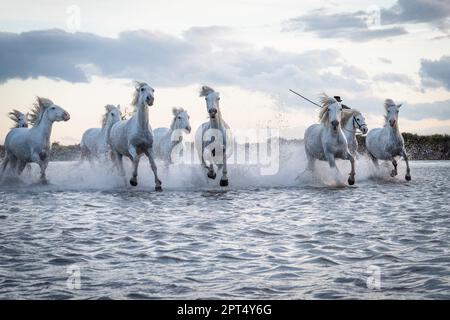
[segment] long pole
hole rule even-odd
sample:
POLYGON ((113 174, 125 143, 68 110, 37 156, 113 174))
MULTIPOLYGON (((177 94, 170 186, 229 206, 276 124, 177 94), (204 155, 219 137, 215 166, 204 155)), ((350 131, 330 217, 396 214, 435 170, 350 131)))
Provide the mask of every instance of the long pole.
POLYGON ((320 108, 322 107, 318 104, 307 98, 291 89, 289 89, 291 92, 299 96, 309 102, 320 108))

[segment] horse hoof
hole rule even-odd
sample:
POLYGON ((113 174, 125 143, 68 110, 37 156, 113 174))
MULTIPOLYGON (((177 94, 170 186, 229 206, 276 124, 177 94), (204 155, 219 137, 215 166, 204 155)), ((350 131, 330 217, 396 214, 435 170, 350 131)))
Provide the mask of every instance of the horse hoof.
POLYGON ((348 184, 350 185, 354 185, 355 181, 355 179, 351 177, 349 177, 348 180, 348 184))
POLYGON ((47 179, 41 179, 40 182, 41 185, 48 185, 49 184, 47 179))
POLYGON ((228 180, 222 180, 221 178, 220 182, 220 186, 223 187, 225 187, 229 185, 228 180))
POLYGON ((128 181, 130 182, 130 185, 135 186, 139 185, 138 184, 137 180, 130 179, 132 180, 128 181))
POLYGON ((162 187, 160 186, 155 186, 155 191, 160 192, 162 192, 162 187))
POLYGON ((396 172, 393 170, 392 170, 390 175, 391 177, 395 177, 396 176, 396 172))
POLYGON ((409 181, 411 180, 411 175, 406 175, 405 178, 408 182, 409 181))
POLYGON ((214 180, 216 177, 216 173, 215 172, 211 173, 209 171, 207 175, 208 177, 209 178, 214 180))

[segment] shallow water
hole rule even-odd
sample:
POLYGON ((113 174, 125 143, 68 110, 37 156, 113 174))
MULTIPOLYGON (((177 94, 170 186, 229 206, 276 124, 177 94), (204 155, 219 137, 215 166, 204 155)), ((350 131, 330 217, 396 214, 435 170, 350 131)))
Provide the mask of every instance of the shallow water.
MULTIPOLYGON (((358 161, 357 184, 352 187, 327 182, 330 170, 320 164, 321 179, 299 182, 294 179, 304 166, 303 161, 286 161, 278 175, 260 177, 256 168, 239 166, 230 168, 230 186, 225 191, 205 179, 200 170, 186 166, 159 169, 165 192, 155 194, 148 166, 143 165, 140 172, 141 185, 134 189, 125 188, 117 176, 108 174, 108 168, 92 168, 86 164, 76 168, 75 163, 51 163, 48 175, 51 185, 43 186, 23 181, 36 180, 37 168, 25 173, 22 182, 4 183, 0 186, 0 298, 76 299, 123 298, 127 299, 154 298, 207 298, 328 299, 341 298, 450 299, 450 257, 449 253, 450 229, 449 196, 450 162, 412 162, 412 182, 404 181, 404 162, 400 163, 399 177, 390 179, 387 168, 376 170, 363 159, 358 161), (80 271, 80 290, 66 284, 71 269, 80 271)), ((341 162, 342 181, 349 166, 341 162)))

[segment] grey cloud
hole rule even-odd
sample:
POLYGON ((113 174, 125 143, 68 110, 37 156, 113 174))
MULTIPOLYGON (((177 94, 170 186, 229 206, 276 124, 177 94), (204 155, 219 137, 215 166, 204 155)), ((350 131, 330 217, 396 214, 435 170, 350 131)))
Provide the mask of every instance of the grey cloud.
POLYGON ((389 8, 381 10, 381 23, 384 24, 413 23, 432 23, 438 25, 450 16, 450 2, 446 0, 398 0, 396 4, 389 8))
POLYGON ((59 30, 36 31, 17 34, 0 33, 0 83, 12 78, 26 79, 41 76, 76 82, 88 82, 89 78, 84 71, 97 71, 101 76, 141 79, 151 82, 155 86, 179 86, 207 82, 218 85, 233 85, 270 92, 283 92, 297 82, 306 90, 319 91, 326 86, 332 86, 337 89, 362 90, 368 89, 364 84, 325 72, 327 68, 341 65, 342 59, 337 50, 313 50, 300 53, 283 52, 272 48, 255 49, 247 45, 234 42, 226 28, 212 27, 210 28, 193 28, 184 33, 181 38, 161 33, 144 31, 131 31, 119 33, 118 38, 109 38, 87 33, 69 33, 59 30))
POLYGON ((429 87, 434 88, 439 87, 443 87, 450 91, 450 56, 444 56, 437 60, 431 60, 423 59, 421 62, 420 74, 423 87, 429 87))
POLYGON ((412 86, 416 84, 415 83, 413 79, 409 76, 405 74, 395 73, 382 73, 374 76, 373 79, 374 81, 392 83, 398 83, 412 86))
POLYGON ((399 25, 411 23, 428 23, 436 27, 446 34, 448 33, 450 12, 450 2, 447 0, 398 0, 393 6, 386 8, 373 8, 369 11, 361 11, 333 13, 328 13, 323 9, 315 10, 303 15, 289 19, 285 24, 284 31, 301 31, 312 32, 321 38, 338 38, 347 39, 351 41, 360 42, 393 37, 403 35, 408 33, 406 29, 399 25), (379 24, 374 29, 371 24, 371 19, 375 15, 379 15, 379 24))
POLYGON ((383 57, 379 57, 379 61, 380 61, 386 64, 392 64, 392 61, 390 59, 383 57))
POLYGON ((285 22, 284 31, 301 31, 312 32, 321 38, 342 38, 357 42, 363 42, 378 39, 388 38, 406 34, 407 32, 404 28, 395 26, 387 28, 378 28, 374 29, 370 28, 367 22, 367 13, 363 11, 359 11, 350 13, 342 13, 330 14, 326 13, 322 10, 317 10, 307 14, 293 18, 285 22))

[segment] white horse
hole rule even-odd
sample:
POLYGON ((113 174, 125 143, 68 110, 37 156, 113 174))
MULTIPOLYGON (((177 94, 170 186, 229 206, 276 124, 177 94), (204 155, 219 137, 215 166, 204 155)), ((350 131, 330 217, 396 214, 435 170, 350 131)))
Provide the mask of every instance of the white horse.
POLYGON ((397 105, 395 103, 392 99, 386 99, 384 105, 386 113, 385 116, 385 123, 383 128, 372 129, 368 134, 366 138, 366 148, 375 165, 378 166, 378 159, 383 160, 392 161, 394 168, 391 172, 391 176, 393 177, 397 175, 397 162, 395 157, 402 156, 406 163, 407 168, 405 178, 409 182, 411 179, 410 170, 408 158, 404 144, 404 140, 398 128, 398 115, 401 104, 397 105))
POLYGON ((147 106, 152 106, 154 102, 154 89, 145 83, 141 82, 136 82, 134 95, 132 103, 134 107, 134 113, 130 119, 117 122, 112 126, 109 139, 109 143, 111 147, 113 159, 120 171, 121 176, 125 177, 125 171, 123 167, 123 156, 127 156, 133 162, 133 171, 132 176, 129 182, 133 186, 137 186, 137 180, 138 166, 141 155, 144 154, 148 157, 155 179, 155 191, 162 191, 161 182, 158 177, 157 172, 157 168, 154 160, 153 151, 153 137, 149 127, 149 119, 147 106))
POLYGON ((93 157, 106 159, 106 157, 110 155, 110 147, 108 142, 108 138, 113 124, 121 120, 122 114, 121 116, 120 106, 106 105, 105 108, 105 113, 102 118, 102 128, 91 128, 85 131, 80 144, 81 148, 81 154, 82 160, 87 159, 91 161, 93 157))
POLYGON ((27 114, 25 114, 15 109, 12 110, 12 111, 8 113, 9 118, 14 122, 14 127, 12 128, 28 128, 27 114))
POLYGON ((40 179, 41 183, 46 183, 46 169, 48 165, 51 147, 50 140, 52 126, 55 121, 68 121, 71 117, 65 110, 55 104, 50 100, 45 98, 37 97, 37 101, 29 116, 33 128, 13 128, 7 135, 5 141, 5 158, 1 168, 0 177, 3 173, 8 165, 20 176, 27 163, 34 162, 40 166, 40 179))
POLYGON ((230 128, 222 117, 219 106, 220 94, 213 89, 207 86, 202 86, 200 93, 200 97, 205 97, 209 121, 202 124, 196 132, 195 139, 195 144, 200 158, 202 162, 202 166, 207 169, 207 177, 214 180, 217 177, 213 166, 217 166, 217 170, 222 169, 222 176, 220 182, 220 186, 228 186, 227 165, 227 158, 231 156, 233 147, 233 142, 230 128))
POLYGON ((191 132, 191 128, 189 120, 189 116, 187 112, 182 108, 173 108, 172 112, 173 112, 174 117, 170 126, 170 128, 157 128, 153 131, 154 139, 154 152, 155 156, 163 160, 167 164, 173 163, 172 152, 176 146, 182 143, 183 137, 182 133, 184 132, 188 134, 191 132))
POLYGON ((366 134, 368 131, 368 127, 365 121, 365 117, 363 116, 361 112, 355 109, 343 109, 341 117, 341 126, 343 130, 345 137, 346 137, 349 150, 354 157, 357 154, 358 144, 356 137, 357 130, 359 130, 362 134, 366 134))
POLYGON ((304 142, 308 163, 306 171, 314 171, 314 160, 328 161, 331 168, 335 168, 338 172, 335 161, 336 158, 349 160, 351 164, 351 171, 347 182, 352 186, 355 182, 355 162, 353 157, 348 148, 347 140, 341 128, 341 119, 342 105, 336 99, 323 94, 321 98, 321 103, 322 107, 319 115, 321 123, 312 125, 305 130, 304 142))

